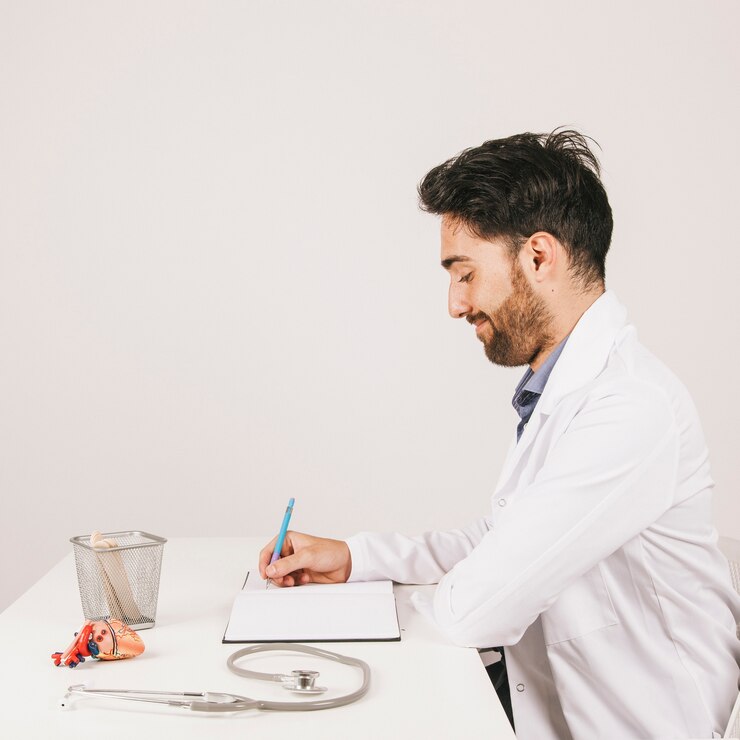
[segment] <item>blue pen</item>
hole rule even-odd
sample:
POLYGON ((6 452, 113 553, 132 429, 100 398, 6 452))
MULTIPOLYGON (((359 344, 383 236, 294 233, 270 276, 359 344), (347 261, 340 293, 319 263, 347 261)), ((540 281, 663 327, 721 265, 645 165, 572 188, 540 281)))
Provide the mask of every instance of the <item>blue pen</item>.
POLYGON ((271 559, 270 564, 274 563, 280 556, 294 505, 295 498, 290 498, 286 509, 282 523, 271 559))

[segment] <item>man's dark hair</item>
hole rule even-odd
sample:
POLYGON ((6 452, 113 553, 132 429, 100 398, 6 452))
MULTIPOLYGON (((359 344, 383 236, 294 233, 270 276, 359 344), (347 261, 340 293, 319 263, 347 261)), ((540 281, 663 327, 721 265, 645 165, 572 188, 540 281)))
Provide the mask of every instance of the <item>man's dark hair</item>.
POLYGON ((555 130, 549 134, 523 133, 505 138, 488 141, 477 147, 468 149, 429 171, 418 187, 421 208, 428 212, 453 218, 475 235, 482 239, 503 238, 515 254, 535 231, 545 231, 556 237, 568 252, 574 275, 586 284, 604 280, 606 255, 610 244, 613 225, 611 208, 601 180, 599 163, 586 142, 586 137, 575 130, 555 130))

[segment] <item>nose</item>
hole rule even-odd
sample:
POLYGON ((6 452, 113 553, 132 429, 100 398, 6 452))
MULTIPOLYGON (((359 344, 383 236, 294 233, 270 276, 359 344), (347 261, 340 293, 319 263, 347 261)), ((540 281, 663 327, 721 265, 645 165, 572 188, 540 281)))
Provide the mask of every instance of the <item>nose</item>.
POLYGON ((466 294, 464 285, 453 281, 450 285, 448 295, 448 309, 449 313, 452 318, 462 318, 471 313, 472 308, 466 294))

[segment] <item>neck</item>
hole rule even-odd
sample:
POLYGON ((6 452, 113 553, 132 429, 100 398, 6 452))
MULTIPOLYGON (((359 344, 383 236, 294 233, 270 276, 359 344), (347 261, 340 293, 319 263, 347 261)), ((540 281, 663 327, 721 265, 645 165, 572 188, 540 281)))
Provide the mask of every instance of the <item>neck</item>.
POLYGON ((550 307, 552 318, 548 340, 543 346, 530 364, 532 371, 536 372, 544 363, 555 347, 568 336, 586 311, 605 291, 604 284, 599 285, 584 292, 573 292, 566 296, 562 296, 560 300, 554 299, 550 307))

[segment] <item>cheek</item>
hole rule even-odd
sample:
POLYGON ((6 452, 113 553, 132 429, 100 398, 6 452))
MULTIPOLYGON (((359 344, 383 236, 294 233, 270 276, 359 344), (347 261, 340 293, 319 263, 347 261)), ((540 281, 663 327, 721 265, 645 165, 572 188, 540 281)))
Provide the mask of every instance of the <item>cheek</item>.
POLYGON ((482 312, 489 316, 495 313, 501 302, 496 291, 485 285, 479 285, 471 295, 471 302, 474 306, 476 312, 482 312))
POLYGON ((490 315, 496 313, 507 304, 511 296, 512 290, 512 286, 508 283, 504 281, 492 281, 488 284, 482 285, 480 291, 479 298, 482 310, 490 315))

